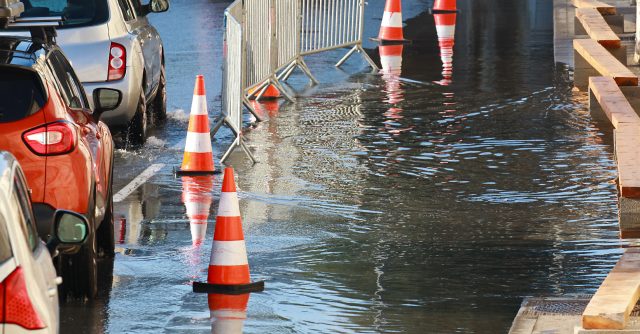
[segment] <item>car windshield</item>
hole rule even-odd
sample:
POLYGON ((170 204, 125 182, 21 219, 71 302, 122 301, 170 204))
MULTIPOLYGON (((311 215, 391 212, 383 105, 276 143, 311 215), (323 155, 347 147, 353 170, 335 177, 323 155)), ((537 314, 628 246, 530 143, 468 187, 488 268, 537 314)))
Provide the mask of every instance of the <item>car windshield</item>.
POLYGON ((66 28, 88 26, 96 25, 104 23, 108 20, 109 16, 107 0, 21 0, 24 4, 25 8, 25 12, 20 16, 25 17, 52 17, 61 16, 65 18, 62 28, 66 28))
POLYGON ((43 107, 45 100, 40 81, 35 73, 28 70, 0 66, 0 123, 10 122, 20 120, 37 112, 43 107))

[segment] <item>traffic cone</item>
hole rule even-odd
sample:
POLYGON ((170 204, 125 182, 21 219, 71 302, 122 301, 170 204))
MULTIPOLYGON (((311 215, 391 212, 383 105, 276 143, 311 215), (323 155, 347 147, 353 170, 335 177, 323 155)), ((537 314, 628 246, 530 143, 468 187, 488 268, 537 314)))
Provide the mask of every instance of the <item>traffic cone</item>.
POLYGON ((183 162, 180 170, 176 171, 176 175, 192 175, 213 174, 215 171, 209 126, 209 122, 204 81, 203 75, 197 75, 196 80, 188 130, 185 147, 183 162))
POLYGON ((216 220, 216 224, 208 274, 207 283, 194 282, 193 288, 195 292, 237 294, 262 291, 264 287, 264 281, 252 283, 250 279, 249 267, 248 263, 237 194, 235 185, 233 168, 225 168, 222 191, 216 220))
POLYGON ((203 242, 206 235, 207 223, 209 216, 210 208, 213 201, 212 194, 214 180, 214 176, 210 175, 204 175, 200 176, 183 176, 182 181, 183 187, 182 200, 186 208, 186 213, 189 219, 192 238, 192 244, 199 247, 203 242))
POLYGON ((402 67, 402 61, 403 45, 380 45, 379 47, 380 59, 382 67, 382 76, 386 84, 387 102, 391 104, 395 104, 404 100, 400 79, 402 67))
POLYGON ((387 0, 386 3, 384 12, 378 37, 371 39, 382 44, 391 44, 406 43, 410 41, 404 39, 403 32, 403 24, 401 4, 401 0, 387 0))
POLYGON ((435 0, 435 2, 433 7, 434 8, 430 11, 435 14, 438 13, 448 13, 457 12, 457 9, 456 0, 435 0))
MULTIPOLYGON (((263 99, 275 99, 281 97, 281 93, 280 92, 274 85, 270 84, 265 91, 262 96, 263 99)), ((251 98, 254 99, 258 96, 252 94, 256 93, 260 93, 257 90, 258 87, 249 90, 249 95, 253 97, 251 98)))
POLYGON ((454 52, 453 50, 455 42, 455 34, 456 18, 457 14, 453 13, 449 13, 447 14, 434 14, 435 21, 439 44, 440 50, 440 54, 443 65, 443 70, 442 72, 443 80, 437 83, 444 85, 448 85, 452 82, 453 66, 453 56, 454 52))
POLYGON ((208 297, 208 304, 210 309, 212 334, 242 334, 244 322, 246 320, 247 316, 246 312, 250 294, 235 295, 209 294, 208 297))

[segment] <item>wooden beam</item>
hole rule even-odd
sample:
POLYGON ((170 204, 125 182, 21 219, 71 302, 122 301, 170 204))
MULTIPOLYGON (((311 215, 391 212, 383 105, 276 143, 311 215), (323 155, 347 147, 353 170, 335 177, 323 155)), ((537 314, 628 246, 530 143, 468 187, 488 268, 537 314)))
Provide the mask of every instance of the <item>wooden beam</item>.
POLYGON ((589 89, 590 93, 596 99, 604 113, 615 128, 619 128, 623 124, 635 124, 640 129, 640 118, 619 87, 612 77, 589 77, 589 89))
POLYGON ((633 199, 640 198, 640 126, 626 125, 616 129, 614 139, 616 161, 618 166, 618 175, 620 196, 633 199))
POLYGON ((629 316, 640 296, 640 249, 635 248, 631 248, 626 251, 592 298, 582 315, 582 325, 584 329, 625 329, 629 320, 629 316))
POLYGON ((606 48, 611 49, 617 49, 621 47, 621 39, 613 31, 598 11, 593 8, 576 8, 576 17, 580 22, 590 38, 597 41, 606 48))
POLYGON ((576 8, 590 8, 597 9, 601 15, 616 15, 617 11, 615 7, 606 3, 596 0, 573 0, 573 3, 576 8))
POLYGON ((621 63, 606 49, 596 41, 589 39, 575 39, 573 42, 574 50, 588 63, 598 72, 603 76, 612 77, 619 86, 638 86, 638 77, 629 70, 626 66, 621 63))

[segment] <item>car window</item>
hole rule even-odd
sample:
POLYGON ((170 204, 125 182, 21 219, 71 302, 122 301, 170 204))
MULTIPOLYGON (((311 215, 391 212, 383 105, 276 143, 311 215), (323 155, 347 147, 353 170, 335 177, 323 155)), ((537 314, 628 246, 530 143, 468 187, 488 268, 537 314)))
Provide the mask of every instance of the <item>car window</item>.
POLYGON ((118 0, 119 5, 120 7, 125 21, 130 21, 134 19, 135 18, 134 11, 131 5, 128 0, 118 0))
POLYGON ((29 194, 26 190, 20 177, 16 176, 14 180, 14 191, 12 195, 12 200, 15 207, 19 208, 19 223, 29 246, 35 252, 39 243, 39 238, 37 232, 29 198, 29 194))
POLYGON ((41 82, 37 74, 27 70, 10 67, 0 67, 0 123, 17 121, 38 112, 45 105, 45 95, 43 91, 41 82))
POLYGON ((63 16, 65 19, 61 28, 79 27, 96 25, 106 23, 109 17, 109 13, 107 0, 21 0, 24 4, 25 8, 25 12, 20 16, 25 17, 48 17, 63 16))
POLYGON ((73 70, 68 62, 62 54, 58 51, 55 51, 51 54, 49 63, 59 85, 62 90, 62 94, 65 101, 70 108, 86 108, 87 104, 85 95, 82 92, 80 84, 73 70))
POLYGON ((11 246, 5 219, 1 214, 0 217, 0 264, 5 262, 13 257, 11 246))

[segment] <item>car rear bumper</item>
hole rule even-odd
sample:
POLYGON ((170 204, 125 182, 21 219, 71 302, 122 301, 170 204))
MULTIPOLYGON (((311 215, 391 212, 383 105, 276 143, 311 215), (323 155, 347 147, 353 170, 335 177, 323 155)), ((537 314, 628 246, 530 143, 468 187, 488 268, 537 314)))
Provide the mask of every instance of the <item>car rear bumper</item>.
POLYGON ((126 126, 133 117, 135 115, 140 95, 142 78, 137 78, 132 68, 128 66, 127 73, 123 79, 117 81, 105 82, 93 82, 83 83, 87 96, 93 110, 93 93, 96 88, 109 88, 119 90, 122 94, 122 101, 119 107, 113 110, 103 113, 101 120, 111 127, 121 127, 126 126))

